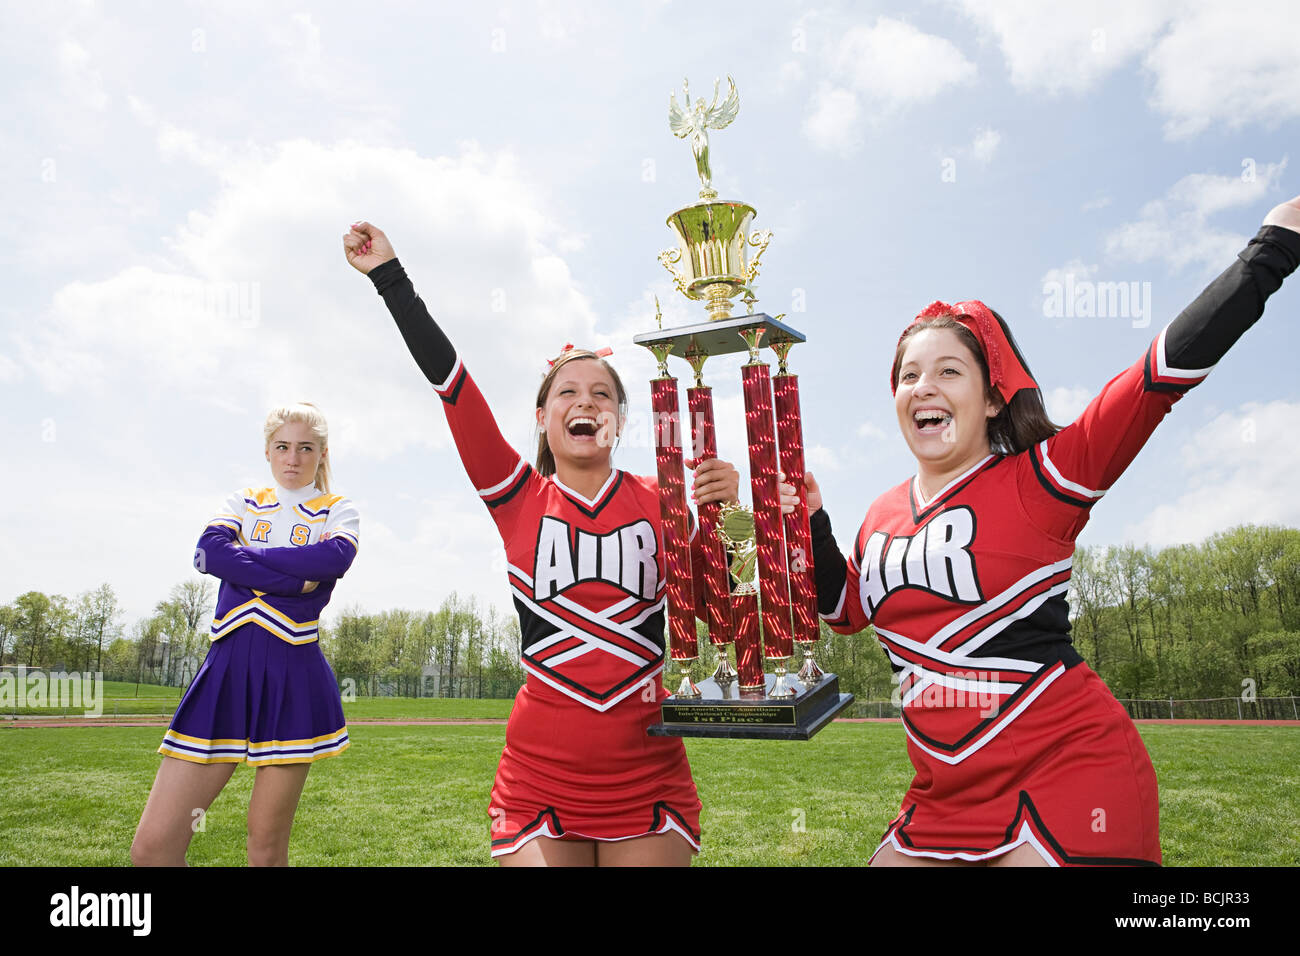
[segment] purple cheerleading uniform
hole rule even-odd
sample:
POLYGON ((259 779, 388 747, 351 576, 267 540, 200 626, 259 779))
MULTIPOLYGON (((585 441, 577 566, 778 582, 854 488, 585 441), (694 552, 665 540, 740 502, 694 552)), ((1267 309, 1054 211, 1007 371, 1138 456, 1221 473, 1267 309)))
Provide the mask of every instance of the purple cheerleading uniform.
POLYGON ((211 631, 212 647, 178 707, 159 753, 197 763, 246 762, 252 765, 305 763, 340 753, 350 745, 336 678, 318 646, 318 621, 337 581, 351 565, 359 545, 359 516, 352 502, 340 495, 324 494, 314 487, 293 490, 277 487, 237 491, 208 523, 196 547, 195 568, 222 579, 211 631), (301 593, 307 581, 320 582, 310 594, 301 593))

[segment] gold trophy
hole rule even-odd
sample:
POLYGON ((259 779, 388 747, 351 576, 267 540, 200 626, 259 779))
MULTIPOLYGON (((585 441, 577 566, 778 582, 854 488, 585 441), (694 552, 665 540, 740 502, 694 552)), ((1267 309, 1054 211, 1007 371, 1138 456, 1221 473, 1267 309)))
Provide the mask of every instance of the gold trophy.
POLYGON ((666 219, 678 243, 658 256, 682 294, 705 303, 709 321, 633 337, 657 356, 659 375, 651 382, 665 557, 668 629, 671 658, 683 674, 679 691, 662 704, 663 722, 648 729, 652 735, 808 739, 853 701, 852 695, 839 693, 837 676, 819 670, 813 652, 819 633, 807 508, 802 498, 793 515, 781 515, 777 470, 802 490, 804 466, 797 377, 787 371, 788 352, 806 337, 777 318, 753 311, 758 264, 772 233, 750 231, 756 211, 746 203, 719 199, 710 179, 708 130, 728 127, 739 111, 739 97, 730 76, 727 96, 720 102, 719 83, 715 81, 713 101, 692 100, 684 82, 684 107, 671 95, 668 121, 675 136, 690 139, 701 184, 699 200, 678 210, 666 219), (698 510, 710 640, 718 650, 720 663, 712 677, 696 684, 690 674, 697 657, 691 547, 685 498, 677 381, 666 365, 673 354, 689 361, 696 381, 688 391, 693 461, 717 456, 711 389, 703 383, 703 365, 708 356, 747 352, 750 360, 742 367, 753 508, 704 504, 698 510), (780 372, 774 377, 759 355, 769 345, 780 358, 780 372), (803 648, 803 665, 796 679, 788 669, 794 641, 803 648), (732 318, 733 298, 744 300, 750 314, 732 318), (727 660, 727 644, 736 645, 736 669, 727 660), (765 673, 764 659, 773 663, 774 674, 765 673))

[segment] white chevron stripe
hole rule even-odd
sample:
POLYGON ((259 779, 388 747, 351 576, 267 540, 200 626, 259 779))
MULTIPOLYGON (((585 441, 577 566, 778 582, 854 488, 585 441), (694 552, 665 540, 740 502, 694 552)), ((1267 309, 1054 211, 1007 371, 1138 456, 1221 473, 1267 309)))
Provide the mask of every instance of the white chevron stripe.
POLYGON ((932 645, 940 645, 948 638, 981 618, 1013 600, 1022 593, 1041 581, 1072 566, 1072 556, 1061 561, 1034 569, 1001 593, 950 622, 924 643, 932 645))
POLYGON ((1166 334, 1169 328, 1167 325, 1160 333, 1156 350, 1157 368, 1157 374, 1162 377, 1195 378, 1204 378, 1216 366, 1212 366, 1202 369, 1182 369, 1173 367, 1167 364, 1166 341, 1166 334))
POLYGON ((1057 665, 1030 694, 1026 695, 1016 706, 1000 717, 985 734, 957 753, 951 755, 935 751, 917 739, 904 721, 904 727, 910 740, 919 748, 942 762, 954 765, 964 760, 979 750, 995 737, 1021 713, 1058 678, 1066 671, 1064 663, 1057 665))
POLYGON ((581 695, 554 679, 536 666, 531 664, 525 659, 522 664, 533 676, 555 689, 599 712, 604 712, 632 694, 640 691, 647 681, 652 681, 654 677, 662 672, 663 668, 662 663, 647 673, 643 679, 634 683, 614 698, 602 704, 581 695))
POLYGON ((1087 497, 1099 498, 1105 495, 1106 490, 1092 490, 1082 485, 1065 478, 1050 459, 1047 449, 1047 440, 1040 442, 1038 447, 1043 464, 1058 484, 1065 488, 1087 497))
POLYGON ((447 391, 456 378, 462 366, 460 357, 457 355, 456 360, 450 372, 444 381, 433 385, 435 391, 441 393, 447 391))
POLYGON ((519 474, 527 465, 525 461, 521 457, 517 465, 508 477, 497 484, 485 489, 476 489, 480 497, 487 497, 508 487, 516 479, 519 474))

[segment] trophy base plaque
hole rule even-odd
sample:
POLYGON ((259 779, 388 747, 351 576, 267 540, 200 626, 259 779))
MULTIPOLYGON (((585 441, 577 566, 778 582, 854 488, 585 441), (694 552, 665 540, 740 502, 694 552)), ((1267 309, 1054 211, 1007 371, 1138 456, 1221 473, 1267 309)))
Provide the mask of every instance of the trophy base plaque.
POLYGON ((647 728, 651 736, 700 737, 746 739, 808 740, 854 701, 853 695, 840 693, 836 674, 827 674, 817 683, 809 688, 795 680, 794 686, 802 690, 793 698, 773 699, 766 696, 777 678, 768 673, 766 689, 741 690, 735 681, 721 687, 711 679, 697 683, 702 696, 696 699, 667 698, 661 705, 662 722, 647 728))

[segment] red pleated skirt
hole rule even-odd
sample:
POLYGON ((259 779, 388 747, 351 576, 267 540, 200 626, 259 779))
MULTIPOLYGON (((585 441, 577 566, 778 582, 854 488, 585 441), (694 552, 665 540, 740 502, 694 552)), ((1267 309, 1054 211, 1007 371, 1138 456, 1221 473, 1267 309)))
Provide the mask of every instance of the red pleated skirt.
POLYGON ((492 856, 510 854, 534 838, 615 841, 674 831, 698 851, 700 805, 681 738, 648 736, 645 729, 660 720, 659 700, 665 696, 659 679, 655 678, 656 701, 646 701, 641 693, 633 694, 601 713, 531 678, 518 693, 507 727, 506 742, 491 793, 490 807, 492 856))
POLYGON ((1149 756, 1132 720, 1101 679, 1084 663, 1071 667, 983 747, 954 765, 940 760, 909 738, 908 751, 917 773, 896 818, 888 825, 880 845, 906 855, 969 861, 990 860, 1028 843, 1051 865, 1160 865, 1158 785, 1149 756))

